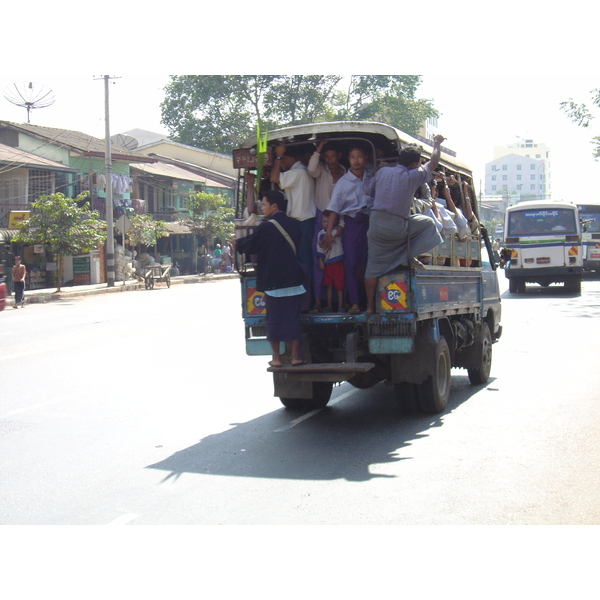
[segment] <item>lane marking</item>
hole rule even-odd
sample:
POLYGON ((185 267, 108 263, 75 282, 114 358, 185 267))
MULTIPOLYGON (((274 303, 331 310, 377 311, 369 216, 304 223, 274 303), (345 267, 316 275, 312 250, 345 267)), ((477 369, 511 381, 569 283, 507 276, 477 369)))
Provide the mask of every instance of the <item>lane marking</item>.
POLYGON ((126 514, 106 524, 109 525, 124 525, 129 523, 138 517, 138 515, 136 514, 126 514))
MULTIPOLYGON (((275 432, 281 432, 286 431, 317 414, 323 410, 325 410, 323 408, 315 409, 293 420, 287 425, 283 427, 276 429, 275 432)), ((351 395, 359 391, 358 389, 353 389, 346 392, 327 404, 328 406, 332 406, 345 399, 351 395)))

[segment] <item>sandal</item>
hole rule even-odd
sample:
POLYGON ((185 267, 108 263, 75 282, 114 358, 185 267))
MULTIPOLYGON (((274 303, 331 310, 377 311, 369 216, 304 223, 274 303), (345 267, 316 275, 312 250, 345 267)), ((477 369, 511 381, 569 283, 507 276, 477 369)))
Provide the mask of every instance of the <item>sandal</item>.
POLYGON ((348 313, 353 315, 357 315, 361 313, 360 308, 356 307, 352 307, 348 309, 348 313))

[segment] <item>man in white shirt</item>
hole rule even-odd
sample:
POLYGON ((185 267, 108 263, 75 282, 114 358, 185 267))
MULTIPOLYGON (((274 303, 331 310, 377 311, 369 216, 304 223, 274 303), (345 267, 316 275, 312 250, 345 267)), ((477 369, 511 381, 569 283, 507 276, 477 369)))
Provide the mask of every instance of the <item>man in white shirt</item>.
POLYGON ((312 281, 313 260, 312 243, 315 224, 316 207, 315 202, 315 181, 309 174, 305 165, 299 160, 294 147, 287 147, 282 143, 275 148, 275 159, 271 172, 270 181, 277 184, 285 193, 288 202, 287 215, 300 222, 302 234, 298 252, 298 258, 308 269, 308 281, 312 281))

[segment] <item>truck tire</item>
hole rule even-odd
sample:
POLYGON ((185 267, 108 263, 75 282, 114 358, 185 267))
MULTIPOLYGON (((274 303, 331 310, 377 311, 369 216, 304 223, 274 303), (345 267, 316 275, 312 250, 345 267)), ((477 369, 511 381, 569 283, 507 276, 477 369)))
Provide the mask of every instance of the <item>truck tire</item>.
POLYGON ((401 382, 394 384, 394 391, 398 408, 403 412, 407 414, 416 413, 419 405, 417 394, 417 385, 409 382, 401 382))
POLYGON ((577 294, 581 294, 581 280, 574 279, 564 281, 564 287, 566 292, 577 294))
POLYGON ((313 397, 309 399, 304 399, 304 406, 306 409, 313 410, 323 408, 327 405, 330 399, 333 387, 333 382, 326 382, 320 381, 318 382, 313 382, 313 397))
POLYGON ((313 382, 313 398, 288 398, 280 397, 280 402, 287 408, 291 410, 298 410, 303 409, 308 410, 312 410, 324 408, 328 403, 330 399, 333 387, 333 382, 313 382))
POLYGON ((417 386, 417 394, 419 401, 421 411, 428 414, 437 414, 442 412, 445 408, 449 399, 451 376, 451 358, 449 348, 445 338, 441 335, 434 350, 433 362, 434 368, 433 374, 429 377, 421 384, 417 386))
POLYGON ((303 408, 303 404, 304 400, 300 398, 286 398, 280 397, 280 401, 285 408, 292 410, 299 410, 303 408))
POLYGON ((476 343, 479 347, 478 365, 476 368, 468 369, 468 376, 471 383, 475 385, 481 384, 485 384, 488 380, 490 374, 492 361, 492 339, 490 330, 487 323, 483 322, 480 330, 479 337, 476 343))

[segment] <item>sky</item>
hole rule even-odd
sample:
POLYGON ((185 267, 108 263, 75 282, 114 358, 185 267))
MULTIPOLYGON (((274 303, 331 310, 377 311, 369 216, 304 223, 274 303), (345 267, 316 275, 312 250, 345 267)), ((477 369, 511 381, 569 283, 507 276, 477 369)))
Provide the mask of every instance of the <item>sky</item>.
MULTIPOLYGON (((600 163, 592 159, 592 136, 600 134, 600 108, 594 126, 587 130, 574 125, 559 108, 560 102, 570 99, 590 104, 592 91, 600 86, 600 79, 590 57, 597 55, 595 21, 584 0, 553 6, 534 0, 505 0, 499 5, 472 0, 456 0, 451 4, 430 0, 427 4, 391 5, 383 12, 379 6, 363 10, 358 21, 352 11, 340 11, 338 5, 305 2, 306 11, 295 11, 288 45, 281 15, 237 9, 235 4, 219 7, 182 0, 166 19, 162 11, 139 11, 138 6, 106 0, 89 21, 74 0, 57 0, 51 5, 37 7, 28 21, 26 41, 20 28, 6 28, 2 44, 12 52, 0 71, 0 119, 25 123, 26 111, 9 103, 3 96, 8 85, 24 81, 49 87, 57 98, 52 106, 32 112, 31 123, 81 131, 103 139, 105 130, 104 73, 114 76, 109 88, 110 135, 138 128, 167 134, 160 121, 160 106, 170 74, 273 73, 402 73, 423 75, 419 96, 431 100, 440 113, 439 131, 447 137, 445 144, 473 169, 476 190, 483 185, 485 163, 493 159, 493 148, 527 137, 550 146, 552 198, 567 199, 589 194, 590 183, 600 178, 600 163), (318 27, 309 6, 319 6, 319 23, 338 23, 337 28, 318 27)), ((9 5, 6 17, 23 18, 19 6, 9 5)))
MULTIPOLYGON (((600 76, 587 72, 566 74, 558 80, 543 75, 535 79, 523 72, 514 72, 508 81, 494 72, 480 72, 469 77, 468 85, 451 71, 423 72, 418 96, 431 100, 440 113, 439 130, 448 139, 444 144, 457 152, 457 156, 473 169, 476 189, 483 188, 484 164, 493 159, 493 146, 509 144, 526 137, 550 146, 552 197, 559 200, 580 197, 590 189, 587 183, 600 177, 600 162, 593 160, 591 138, 596 133, 600 133, 600 108, 597 112, 599 122, 596 129, 584 129, 573 124, 560 109, 560 102, 572 98, 577 101, 590 103, 591 91, 600 85, 600 76), (574 178, 575 171, 585 177, 574 178)), ((51 106, 31 111, 30 123, 80 131, 103 139, 105 134, 105 87, 101 74, 78 72, 68 76, 58 73, 31 74, 24 70, 18 78, 0 75, 0 119, 15 122, 27 122, 27 109, 12 105, 3 95, 17 83, 32 81, 36 87, 51 89, 56 101, 51 106)), ((114 73, 109 85, 109 130, 112 135, 134 129, 143 129, 167 135, 166 128, 161 124, 160 107, 169 73, 114 73)))

